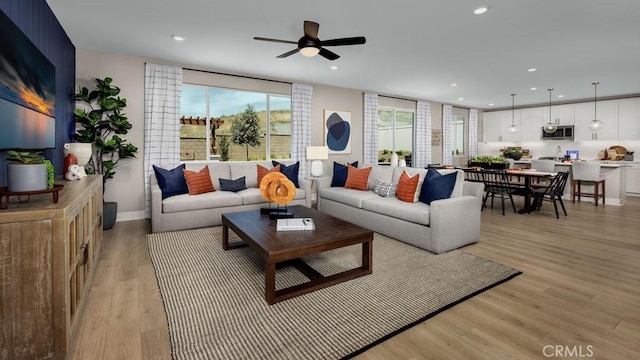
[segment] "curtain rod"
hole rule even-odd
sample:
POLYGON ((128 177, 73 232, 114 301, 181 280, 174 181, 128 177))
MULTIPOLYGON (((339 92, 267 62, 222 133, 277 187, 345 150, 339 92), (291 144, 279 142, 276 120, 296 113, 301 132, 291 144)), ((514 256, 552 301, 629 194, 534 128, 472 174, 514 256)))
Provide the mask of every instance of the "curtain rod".
POLYGON ((189 68, 183 68, 183 70, 187 70, 192 71, 208 73, 212 74, 228 76, 242 78, 272 82, 279 83, 287 84, 291 85, 293 83, 279 80, 268 79, 250 76, 244 75, 232 74, 220 72, 205 70, 189 68))

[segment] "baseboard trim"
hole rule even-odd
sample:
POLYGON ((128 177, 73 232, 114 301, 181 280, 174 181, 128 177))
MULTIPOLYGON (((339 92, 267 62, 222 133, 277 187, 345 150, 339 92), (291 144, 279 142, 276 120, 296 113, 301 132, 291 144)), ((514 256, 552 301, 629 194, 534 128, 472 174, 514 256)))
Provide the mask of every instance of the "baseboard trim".
POLYGON ((118 212, 116 220, 116 222, 128 221, 145 219, 145 211, 131 211, 129 212, 118 212))

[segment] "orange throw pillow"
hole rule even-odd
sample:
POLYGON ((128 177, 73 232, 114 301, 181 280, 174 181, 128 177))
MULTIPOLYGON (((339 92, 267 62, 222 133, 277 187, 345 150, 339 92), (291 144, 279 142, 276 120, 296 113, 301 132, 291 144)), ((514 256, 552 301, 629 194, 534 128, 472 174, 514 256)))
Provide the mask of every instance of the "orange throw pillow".
POLYGON ((260 165, 257 165, 257 188, 260 188, 260 184, 265 175, 266 175, 271 172, 280 172, 280 164, 278 164, 278 165, 270 169, 268 169, 260 165))
POLYGON ((189 195, 195 195, 215 191, 214 187, 211 181, 209 169, 206 164, 199 172, 183 169, 184 176, 189 190, 189 195))
POLYGON ((372 169, 371 167, 366 168, 362 169, 358 169, 355 167, 349 164, 347 168, 347 177, 344 188, 347 188, 365 191, 369 190, 368 189, 368 181, 369 175, 372 169))
POLYGON ((416 191, 419 181, 419 174, 414 175, 414 176, 410 178, 406 171, 404 171, 400 177, 397 189, 397 198, 403 201, 413 203, 415 202, 415 195, 416 191))

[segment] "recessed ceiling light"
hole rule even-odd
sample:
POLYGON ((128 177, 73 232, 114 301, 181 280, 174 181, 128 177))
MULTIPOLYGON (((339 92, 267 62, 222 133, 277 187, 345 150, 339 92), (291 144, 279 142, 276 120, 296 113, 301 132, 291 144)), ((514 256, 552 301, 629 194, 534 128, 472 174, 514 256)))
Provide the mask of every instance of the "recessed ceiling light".
POLYGON ((537 87, 531 87, 530 90, 533 91, 537 90, 537 87))
POLYGON ((452 88, 453 87, 455 87, 459 84, 455 83, 451 83, 452 88))
POLYGON ((492 103, 487 104, 490 106, 494 106, 496 104, 492 103))
POLYGON ((462 101, 465 99, 463 97, 459 97, 458 100, 458 101, 462 101))
POLYGON ((486 13, 489 9, 489 7, 487 6, 479 6, 472 12, 477 15, 478 15, 486 13))
POLYGON ((561 94, 561 95, 556 96, 559 98, 563 98, 565 96, 561 94))
POLYGON ((534 68, 530 68, 529 67, 528 72, 534 72, 538 69, 534 68))
POLYGON ((332 70, 337 70, 338 68, 338 66, 337 65, 333 65, 329 68, 332 70))
POLYGON ((185 39, 186 38, 180 35, 174 34, 170 36, 172 37, 172 38, 177 41, 184 41, 185 39))

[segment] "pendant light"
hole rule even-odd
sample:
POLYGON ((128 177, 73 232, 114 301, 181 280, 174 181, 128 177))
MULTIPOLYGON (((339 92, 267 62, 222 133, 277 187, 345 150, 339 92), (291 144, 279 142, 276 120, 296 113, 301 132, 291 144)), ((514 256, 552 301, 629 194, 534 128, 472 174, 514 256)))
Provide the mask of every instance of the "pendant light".
POLYGON ((602 121, 597 119, 597 111, 596 113, 597 107, 596 108, 597 102, 597 86, 600 82, 595 82, 591 84, 594 85, 594 119, 589 122, 588 127, 591 131, 596 132, 602 129, 604 125, 602 121))
POLYGON ((508 129, 508 132, 512 134, 513 134, 517 133, 519 129, 518 128, 514 121, 515 113, 514 99, 516 95, 517 94, 511 94, 512 98, 512 122, 508 129))
POLYGON ((549 121, 544 125, 543 129, 545 133, 550 133, 548 134, 554 133, 557 129, 557 122, 553 120, 552 119, 552 107, 551 109, 552 94, 553 88, 549 88, 551 89, 548 89, 549 93, 549 121))

